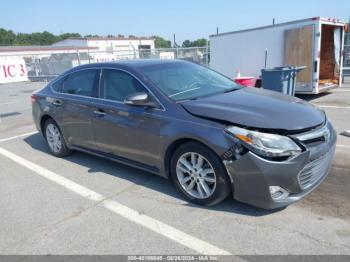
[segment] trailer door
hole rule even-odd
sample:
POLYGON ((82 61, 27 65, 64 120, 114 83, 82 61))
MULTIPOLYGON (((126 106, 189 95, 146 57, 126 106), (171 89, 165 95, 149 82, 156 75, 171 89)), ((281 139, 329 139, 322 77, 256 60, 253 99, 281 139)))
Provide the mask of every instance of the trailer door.
POLYGON ((314 44, 314 25, 309 25, 301 28, 293 29, 285 31, 284 59, 284 64, 294 66, 307 66, 307 68, 303 70, 298 74, 297 78, 296 91, 304 92, 308 92, 312 91, 313 85, 312 86, 313 80, 313 70, 314 52, 313 48, 314 44))

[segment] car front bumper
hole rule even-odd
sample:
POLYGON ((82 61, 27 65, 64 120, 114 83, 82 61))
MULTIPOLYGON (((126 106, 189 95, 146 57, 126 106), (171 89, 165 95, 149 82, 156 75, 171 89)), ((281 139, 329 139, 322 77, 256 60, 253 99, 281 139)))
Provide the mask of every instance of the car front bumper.
POLYGON ((321 182, 327 177, 335 151, 336 139, 336 133, 330 123, 327 124, 330 134, 328 140, 324 142, 307 146, 305 151, 293 158, 283 161, 271 161, 263 158, 249 151, 236 160, 230 161, 223 161, 233 184, 233 195, 236 200, 258 207, 265 209, 274 209, 283 207, 298 201, 318 187, 321 182), (286 198, 274 199, 270 191, 270 186, 277 186, 282 188, 290 194, 286 198), (306 180, 309 183, 302 182, 306 180))

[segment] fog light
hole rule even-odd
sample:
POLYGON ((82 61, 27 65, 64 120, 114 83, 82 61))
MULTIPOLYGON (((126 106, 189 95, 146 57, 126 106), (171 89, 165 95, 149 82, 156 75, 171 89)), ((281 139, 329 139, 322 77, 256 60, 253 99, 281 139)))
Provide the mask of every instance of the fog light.
POLYGON ((269 188, 272 199, 276 201, 285 199, 286 198, 289 196, 289 192, 286 190, 278 186, 270 186, 269 188))

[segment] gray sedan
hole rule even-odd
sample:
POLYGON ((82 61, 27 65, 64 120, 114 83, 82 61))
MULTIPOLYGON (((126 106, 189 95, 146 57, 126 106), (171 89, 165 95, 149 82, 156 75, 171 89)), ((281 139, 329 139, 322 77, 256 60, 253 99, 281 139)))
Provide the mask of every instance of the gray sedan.
POLYGON ((44 88, 32 95, 33 116, 36 126, 46 140, 51 153, 58 157, 65 157, 74 150, 82 151, 135 167, 167 178, 171 178, 178 190, 190 201, 204 205, 212 205, 224 200, 231 192, 235 199, 261 208, 270 209, 283 207, 299 200, 318 186, 327 176, 335 152, 336 134, 324 112, 299 99, 286 96, 275 92, 251 88, 243 88, 224 76, 205 67, 184 61, 140 60, 112 63, 104 63, 84 65, 69 70, 50 83, 44 88))

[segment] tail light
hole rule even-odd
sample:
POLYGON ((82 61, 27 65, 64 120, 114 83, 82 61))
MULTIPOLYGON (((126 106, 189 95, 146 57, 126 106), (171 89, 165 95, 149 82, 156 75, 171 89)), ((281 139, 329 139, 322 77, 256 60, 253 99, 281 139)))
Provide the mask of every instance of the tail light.
POLYGON ((33 103, 37 102, 38 98, 39 97, 35 94, 32 94, 31 97, 31 102, 33 103))

